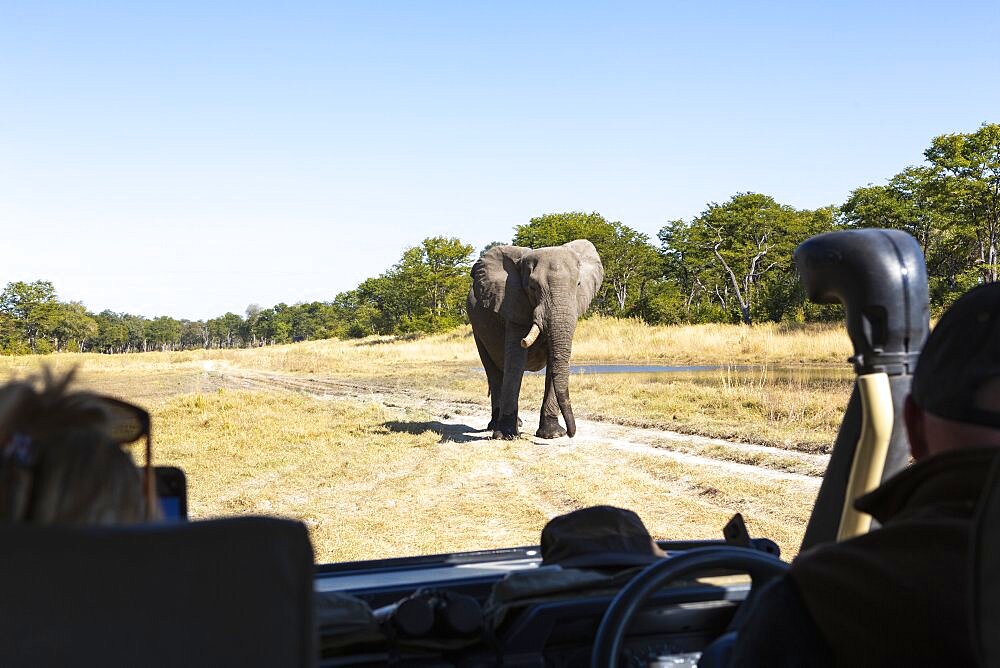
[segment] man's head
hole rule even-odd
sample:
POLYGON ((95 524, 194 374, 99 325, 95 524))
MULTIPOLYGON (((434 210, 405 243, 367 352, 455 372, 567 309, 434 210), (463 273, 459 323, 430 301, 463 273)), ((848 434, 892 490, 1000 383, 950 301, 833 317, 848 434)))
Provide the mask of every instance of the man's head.
POLYGON ((906 402, 904 416, 913 456, 918 459, 945 451, 969 447, 1000 446, 1000 283, 990 283, 975 288, 964 295, 943 315, 924 345, 913 378, 911 393, 906 402))

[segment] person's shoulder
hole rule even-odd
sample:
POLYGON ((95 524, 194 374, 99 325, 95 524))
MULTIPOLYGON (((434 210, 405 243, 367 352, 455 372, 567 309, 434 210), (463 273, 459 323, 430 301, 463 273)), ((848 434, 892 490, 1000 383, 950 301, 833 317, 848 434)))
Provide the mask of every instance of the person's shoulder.
POLYGON ((921 541, 909 528, 884 527, 879 530, 840 542, 824 544, 805 551, 794 559, 789 569, 789 577, 803 593, 807 604, 814 598, 849 597, 858 590, 869 589, 873 581, 884 583, 895 580, 895 572, 912 560, 914 544, 921 541))
POLYGON ((967 638, 964 628, 965 585, 966 573, 963 561, 967 542, 952 524, 940 526, 926 522, 918 524, 886 527, 844 542, 820 546, 802 553, 792 564, 788 576, 794 583, 811 618, 829 642, 839 661, 851 666, 859 660, 880 666, 882 660, 902 662, 905 657, 941 657, 943 647, 961 649, 951 640, 940 642, 914 634, 914 628, 939 628, 941 638, 967 638), (901 609, 908 611, 904 618, 898 614, 901 609))

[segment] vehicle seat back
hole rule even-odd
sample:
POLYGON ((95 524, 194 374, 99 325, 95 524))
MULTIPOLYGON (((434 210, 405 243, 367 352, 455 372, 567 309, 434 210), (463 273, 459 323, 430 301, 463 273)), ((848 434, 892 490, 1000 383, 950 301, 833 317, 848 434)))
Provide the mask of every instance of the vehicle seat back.
POLYGON ((1000 458, 992 468, 979 503, 972 539, 972 580, 970 590, 972 599, 971 624, 974 646, 981 666, 1000 666, 1000 636, 997 632, 1000 627, 1000 458))
POLYGON ((313 556, 306 528, 298 522, 265 518, 237 518, 201 522, 122 527, 63 528, 18 526, 0 527, 0 666, 101 665, 186 666, 190 665, 307 666, 316 662, 312 608, 313 556))
POLYGON ((728 631, 722 635, 705 648, 698 662, 698 668, 724 668, 730 666, 738 636, 736 631, 728 631))

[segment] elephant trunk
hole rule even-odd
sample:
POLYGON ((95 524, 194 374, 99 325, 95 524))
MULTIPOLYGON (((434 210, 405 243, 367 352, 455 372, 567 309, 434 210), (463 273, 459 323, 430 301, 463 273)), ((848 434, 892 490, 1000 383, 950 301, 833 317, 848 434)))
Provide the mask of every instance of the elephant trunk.
POLYGON ((568 379, 565 375, 561 381, 556 381, 554 385, 557 401, 566 425, 566 432, 569 437, 573 437, 576 432, 576 424, 569 396, 568 385, 568 379))
POLYGON ((550 332, 548 365, 552 373, 553 389, 558 405, 565 422, 567 435, 571 437, 576 434, 576 425, 569 394, 569 363, 571 352, 573 335, 576 324, 575 314, 570 318, 568 328, 565 322, 561 323, 562 326, 550 332))

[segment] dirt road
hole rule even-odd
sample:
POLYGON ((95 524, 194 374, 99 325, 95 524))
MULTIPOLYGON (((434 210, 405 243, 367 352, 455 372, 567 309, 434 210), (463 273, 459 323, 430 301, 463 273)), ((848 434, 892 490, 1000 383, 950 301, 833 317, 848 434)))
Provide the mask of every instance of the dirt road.
POLYGON ((387 556, 537 543, 539 530, 549 518, 587 505, 610 504, 638 511, 655 537, 677 539, 721 537, 721 528, 735 512, 743 513, 752 535, 774 538, 788 557, 796 551, 827 460, 820 455, 581 418, 575 438, 535 439, 534 410, 524 416, 523 437, 510 441, 492 441, 484 428, 489 418, 485 396, 473 401, 448 396, 449 388, 371 382, 319 374, 299 374, 241 367, 225 361, 202 361, 196 375, 183 383, 190 391, 167 405, 160 433, 163 455, 187 469, 197 494, 192 506, 203 516, 240 512, 278 514, 301 518, 309 525, 318 556, 329 561, 371 557, 374 544, 387 556), (235 401, 215 391, 224 388, 243 392, 235 401))
MULTIPOLYGON (((533 436, 537 426, 537 415, 523 415, 522 437, 540 445, 547 444, 563 449, 578 449, 585 446, 604 446, 609 452, 624 451, 663 457, 692 466, 706 467, 738 475, 754 476, 818 487, 828 460, 828 455, 806 453, 767 446, 734 442, 656 429, 633 427, 606 422, 578 419, 577 436, 549 440, 533 436)), ((407 390, 321 377, 305 377, 251 370, 213 364, 208 370, 226 385, 251 389, 277 388, 304 393, 317 398, 344 398, 375 403, 403 415, 415 411, 424 412, 432 418, 425 422, 426 428, 441 433, 442 441, 465 442, 488 440, 491 434, 484 429, 490 418, 489 412, 475 404, 428 398, 416 390, 407 390)))

